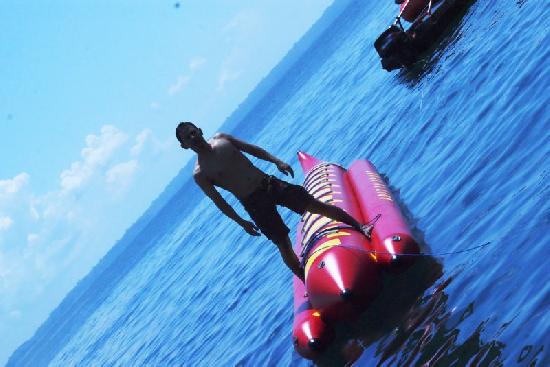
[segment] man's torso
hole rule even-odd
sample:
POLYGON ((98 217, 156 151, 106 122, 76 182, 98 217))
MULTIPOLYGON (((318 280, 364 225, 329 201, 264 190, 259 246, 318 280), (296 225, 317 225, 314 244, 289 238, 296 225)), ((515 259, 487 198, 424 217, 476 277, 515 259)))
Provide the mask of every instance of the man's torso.
POLYGON ((208 141, 211 146, 213 151, 208 154, 199 155, 195 167, 195 171, 199 171, 203 175, 213 184, 231 192, 240 199, 245 198, 259 187, 266 174, 253 165, 249 159, 227 139, 219 137, 215 137, 208 141))

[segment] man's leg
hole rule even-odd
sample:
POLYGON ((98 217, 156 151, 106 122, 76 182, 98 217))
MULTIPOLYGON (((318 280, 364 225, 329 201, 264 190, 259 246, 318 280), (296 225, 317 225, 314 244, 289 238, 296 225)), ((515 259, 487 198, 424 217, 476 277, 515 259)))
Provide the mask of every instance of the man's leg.
POLYGON ((359 223, 356 219, 351 216, 344 210, 336 206, 325 203, 318 200, 311 200, 309 204, 307 205, 306 210, 307 211, 314 214, 319 214, 334 220, 336 220, 347 224, 364 234, 370 239, 370 233, 372 230, 372 226, 363 225, 359 223))
POLYGON ((284 262, 291 271, 300 279, 305 283, 304 269, 300 266, 300 262, 297 256, 293 251, 291 242, 288 236, 284 239, 279 240, 275 243, 279 250, 281 255, 284 262))

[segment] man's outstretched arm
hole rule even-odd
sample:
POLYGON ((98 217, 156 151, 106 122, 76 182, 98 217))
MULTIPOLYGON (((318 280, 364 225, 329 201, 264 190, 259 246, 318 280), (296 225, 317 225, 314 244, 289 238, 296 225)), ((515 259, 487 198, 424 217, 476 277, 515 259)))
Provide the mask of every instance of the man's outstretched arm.
POLYGON ((244 219, 238 215, 235 211, 225 200, 215 188, 209 180, 200 173, 195 173, 193 177, 194 177, 195 181, 204 193, 210 198, 223 214, 235 221, 238 224, 249 234, 255 236, 260 236, 258 229, 253 223, 244 219))
POLYGON ((244 152, 261 159, 274 163, 280 171, 286 175, 290 174, 294 178, 294 173, 291 167, 286 163, 280 160, 262 148, 258 146, 251 144, 236 138, 228 134, 221 133, 217 135, 230 141, 235 147, 244 152))

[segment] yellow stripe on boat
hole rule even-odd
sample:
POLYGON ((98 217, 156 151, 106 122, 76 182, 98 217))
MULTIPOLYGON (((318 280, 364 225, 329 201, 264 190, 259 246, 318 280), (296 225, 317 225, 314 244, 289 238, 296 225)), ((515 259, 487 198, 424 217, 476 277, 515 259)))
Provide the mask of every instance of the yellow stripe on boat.
POLYGON ((303 243, 307 243, 310 239, 310 237, 322 227, 332 222, 333 222, 333 220, 325 217, 324 219, 321 219, 314 223, 303 236, 303 243))
POLYGON ((310 223, 314 221, 322 215, 318 214, 311 214, 307 220, 303 222, 305 223, 304 224, 302 228, 307 228, 310 224, 310 223))
POLYGON ((321 190, 320 191, 315 193, 313 196, 316 198, 322 197, 324 195, 328 194, 332 194, 332 191, 330 187, 329 188, 321 190))
POLYGON ((322 181, 317 183, 310 188, 307 189, 308 192, 312 192, 324 186, 328 186, 331 184, 326 182, 324 182, 322 181))
POLYGON ((325 201, 330 199, 334 199, 333 198, 332 194, 328 194, 323 196, 317 197, 315 198, 320 201, 325 201))
POLYGON ((349 232, 343 231, 337 231, 337 232, 326 235, 327 238, 340 237, 346 236, 350 236, 351 234, 349 232))
POLYGON ((306 278, 309 271, 309 269, 313 263, 318 257, 329 249, 333 247, 337 246, 341 244, 340 240, 336 238, 328 241, 319 246, 308 259, 305 266, 305 274, 306 278))

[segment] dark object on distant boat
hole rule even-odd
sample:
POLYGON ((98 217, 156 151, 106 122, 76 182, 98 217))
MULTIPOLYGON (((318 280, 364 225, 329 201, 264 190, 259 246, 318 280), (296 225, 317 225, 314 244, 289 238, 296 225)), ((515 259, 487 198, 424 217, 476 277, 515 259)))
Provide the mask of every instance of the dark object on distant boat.
POLYGON ((416 62, 421 54, 430 48, 452 21, 467 4, 471 0, 404 0, 401 5, 399 14, 394 23, 376 39, 374 46, 381 59, 382 67, 388 71, 410 66, 416 62), (411 22, 409 29, 405 30, 402 24, 401 19, 411 22))

